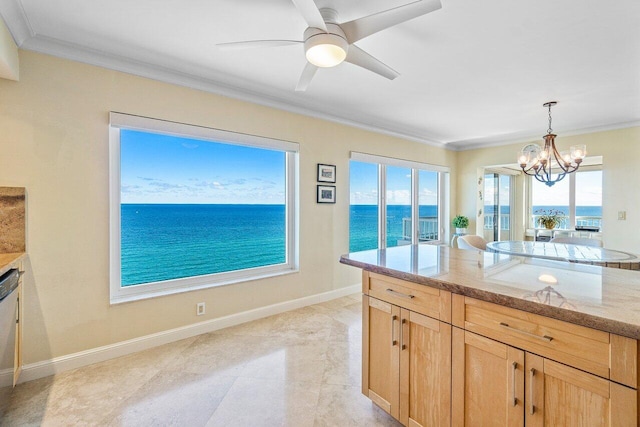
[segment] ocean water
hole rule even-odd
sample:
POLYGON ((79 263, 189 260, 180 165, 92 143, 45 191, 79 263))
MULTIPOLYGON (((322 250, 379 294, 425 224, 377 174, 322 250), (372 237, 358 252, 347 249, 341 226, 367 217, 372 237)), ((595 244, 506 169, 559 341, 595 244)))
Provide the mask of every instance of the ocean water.
POLYGON ((121 265, 123 286, 264 266, 286 262, 285 249, 285 205, 186 205, 164 204, 121 204, 121 265))
MULTIPOLYGON (((349 251, 353 252, 377 248, 378 230, 378 205, 350 205, 350 244, 349 251)), ((402 218, 411 218, 411 206, 390 205, 388 209, 387 218, 387 247, 398 246, 398 241, 403 239, 402 218)), ((602 217, 602 206, 576 206, 576 216, 589 216, 602 217)), ((421 217, 437 217, 437 205, 422 205, 419 212, 421 217)), ((547 210, 557 210, 563 212, 568 216, 569 206, 534 206, 532 211, 547 210)), ((500 206, 501 214, 510 214, 509 206, 500 206)), ((485 206, 485 215, 493 214, 493 206, 485 206)))
MULTIPOLYGON (((125 286, 277 264, 286 262, 285 245, 285 205, 186 205, 164 204, 121 204, 121 249, 122 285, 125 286)), ((350 205, 350 252, 377 248, 378 228, 378 205, 350 205)), ((411 218, 411 207, 403 205, 392 205, 387 207, 387 247, 397 246, 403 238, 403 218, 411 218)), ((577 207, 577 216, 602 216, 602 208, 598 206, 577 207)), ((419 212, 420 217, 438 217, 437 205, 422 205, 419 212)), ((540 209, 554 209, 568 213, 568 206, 534 206, 534 212, 540 209)), ((502 213, 508 213, 508 206, 501 209, 502 213)))

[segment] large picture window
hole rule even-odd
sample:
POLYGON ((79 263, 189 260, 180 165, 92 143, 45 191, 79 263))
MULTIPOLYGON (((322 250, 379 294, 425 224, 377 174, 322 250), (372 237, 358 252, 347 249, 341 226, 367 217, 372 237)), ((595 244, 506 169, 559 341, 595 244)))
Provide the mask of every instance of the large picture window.
POLYGON ((295 194, 298 145, 293 143, 116 113, 112 113, 110 137, 111 165, 111 302, 115 303, 290 272, 297 268, 295 194))
POLYGON ((445 185, 448 168, 360 153, 352 153, 350 164, 350 252, 427 242, 443 241, 444 228, 442 219, 445 215, 444 209, 445 185))

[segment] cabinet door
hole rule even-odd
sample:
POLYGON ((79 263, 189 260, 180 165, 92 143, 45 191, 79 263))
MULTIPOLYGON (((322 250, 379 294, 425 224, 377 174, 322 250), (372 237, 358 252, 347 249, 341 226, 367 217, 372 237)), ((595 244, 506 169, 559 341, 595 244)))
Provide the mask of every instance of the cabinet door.
POLYGON ((400 307, 363 295, 363 352, 362 393, 395 418, 399 418, 399 351, 400 329, 400 307))
POLYGON ((624 386, 571 367, 532 354, 526 353, 526 420, 527 426, 606 426, 637 426, 637 390, 624 386))
POLYGON ((400 420, 404 425, 412 427, 425 426, 450 426, 451 396, 451 325, 402 308, 401 313, 400 357, 400 420))
POLYGON ((523 351, 461 329, 453 328, 452 337, 452 369, 453 373, 452 396, 452 426, 524 426, 524 366, 525 356, 523 351))

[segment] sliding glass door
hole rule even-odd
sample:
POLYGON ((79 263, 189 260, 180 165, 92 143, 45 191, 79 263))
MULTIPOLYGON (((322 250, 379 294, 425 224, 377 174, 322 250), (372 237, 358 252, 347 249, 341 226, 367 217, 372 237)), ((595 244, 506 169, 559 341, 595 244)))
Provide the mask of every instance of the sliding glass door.
POLYGON ((444 167, 359 153, 352 153, 350 164, 350 213, 349 248, 350 252, 399 246, 426 242, 435 243, 443 241, 445 233, 443 218, 446 214, 444 201, 449 170, 444 167))
POLYGON ((512 236, 512 230, 513 202, 513 177, 509 175, 497 173, 486 173, 484 178, 484 238, 488 241, 496 241, 511 240, 512 236))

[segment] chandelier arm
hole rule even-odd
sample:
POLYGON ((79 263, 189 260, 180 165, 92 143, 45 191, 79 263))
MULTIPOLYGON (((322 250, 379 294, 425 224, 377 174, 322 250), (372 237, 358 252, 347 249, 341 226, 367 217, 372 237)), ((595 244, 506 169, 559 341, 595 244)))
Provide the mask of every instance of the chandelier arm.
POLYGON ((537 174, 533 175, 532 175, 535 179, 542 183, 546 183, 547 181, 544 180, 543 177, 537 174))
POLYGON ((527 175, 531 176, 535 176, 538 174, 535 171, 531 172, 531 169, 524 170, 523 168, 523 172, 527 175))
POLYGON ((554 157, 557 164, 565 173, 568 173, 571 166, 571 164, 568 166, 565 165, 565 161, 564 160, 558 151, 555 145, 555 144, 554 140, 551 144, 551 146, 553 153, 553 157, 554 157))
POLYGON ((557 178, 553 181, 548 181, 553 183, 548 186, 554 185, 553 184, 554 183, 559 182, 563 180, 567 174, 566 172, 564 173, 558 174, 557 178))
POLYGON ((551 172, 551 159, 549 158, 546 163, 542 163, 541 167, 538 170, 536 174, 537 175, 541 176, 544 180, 540 182, 545 182, 550 180, 551 172))
POLYGON ((532 170, 536 171, 538 170, 533 167, 538 163, 536 163, 527 168, 522 166, 521 167, 522 171, 529 175, 534 175, 528 172, 532 170))

